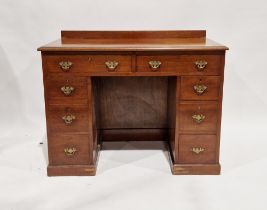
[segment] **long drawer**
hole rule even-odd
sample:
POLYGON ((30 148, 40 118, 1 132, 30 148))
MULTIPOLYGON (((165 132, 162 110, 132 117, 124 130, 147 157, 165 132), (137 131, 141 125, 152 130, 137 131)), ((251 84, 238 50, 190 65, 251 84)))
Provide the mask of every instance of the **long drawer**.
POLYGON ((137 58, 137 72, 161 72, 165 73, 170 72, 175 72, 182 75, 219 75, 221 72, 222 55, 138 55, 137 58))
POLYGON ((111 72, 109 73, 116 72, 120 73, 127 72, 131 72, 132 64, 130 55, 102 55, 104 54, 98 55, 89 54, 79 55, 48 55, 43 55, 43 64, 45 72, 56 73, 88 73, 107 72, 111 72))

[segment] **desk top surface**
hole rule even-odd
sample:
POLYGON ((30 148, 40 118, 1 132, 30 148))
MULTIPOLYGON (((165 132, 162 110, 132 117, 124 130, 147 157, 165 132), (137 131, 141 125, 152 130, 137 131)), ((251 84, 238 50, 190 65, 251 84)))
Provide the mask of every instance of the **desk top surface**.
POLYGON ((185 51, 217 50, 227 50, 229 49, 225 46, 206 38, 206 30, 196 30, 192 31, 61 31, 61 39, 52 42, 37 49, 40 51, 108 51, 185 51))

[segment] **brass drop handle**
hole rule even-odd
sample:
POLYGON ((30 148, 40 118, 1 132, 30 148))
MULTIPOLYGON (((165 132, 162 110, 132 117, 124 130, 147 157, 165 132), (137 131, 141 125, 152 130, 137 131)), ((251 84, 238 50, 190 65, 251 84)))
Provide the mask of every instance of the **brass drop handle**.
POLYGON ((67 96, 68 96, 73 92, 75 88, 71 86, 63 86, 62 88, 61 86, 61 91, 67 96))
POLYGON ((191 150, 192 152, 198 155, 199 154, 205 151, 205 148, 199 147, 193 147, 191 150))
POLYGON ((73 64, 72 62, 68 61, 61 61, 59 64, 59 65, 63 71, 67 72, 68 71, 69 71, 73 64))
POLYGON ((154 60, 153 61, 149 61, 148 63, 150 67, 152 70, 153 71, 157 71, 160 67, 162 63, 160 62, 162 61, 158 61, 154 60))
POLYGON ((201 114, 196 114, 192 116, 193 119, 196 123, 200 123, 205 119, 205 115, 201 114))
POLYGON ((108 71, 115 71, 117 67, 119 64, 119 62, 115 61, 106 61, 105 64, 108 69, 108 71))
POLYGON ((208 63, 207 61, 203 60, 199 60, 195 62, 196 68, 197 66, 198 71, 203 71, 206 67, 208 63))
POLYGON ((65 147, 64 152, 66 156, 71 156, 75 155, 75 154, 77 151, 78 150, 74 147, 70 148, 66 148, 65 147))
POLYGON ((206 90, 207 88, 208 87, 203 84, 196 84, 198 85, 194 85, 194 91, 195 91, 197 95, 202 95, 206 90))
POLYGON ((74 120, 77 118, 73 115, 66 115, 62 117, 62 118, 66 125, 70 125, 73 121, 74 120))

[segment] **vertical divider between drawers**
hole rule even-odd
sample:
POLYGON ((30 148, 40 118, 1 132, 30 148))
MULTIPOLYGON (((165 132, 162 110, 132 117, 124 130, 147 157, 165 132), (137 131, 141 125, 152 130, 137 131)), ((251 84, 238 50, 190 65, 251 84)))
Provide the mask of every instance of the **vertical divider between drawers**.
POLYGON ((88 128, 88 132, 89 150, 90 164, 93 164, 93 151, 94 147, 93 142, 93 102, 93 94, 92 81, 92 77, 88 77, 88 85, 87 83, 88 91, 88 123, 89 127, 88 128))
POLYGON ((180 97, 181 93, 180 95, 181 87, 181 76, 180 76, 176 78, 178 79, 177 80, 176 87, 177 85, 176 98, 176 150, 175 148, 176 152, 176 157, 175 162, 178 163, 179 161, 179 135, 180 119, 179 113, 180 111, 180 97))

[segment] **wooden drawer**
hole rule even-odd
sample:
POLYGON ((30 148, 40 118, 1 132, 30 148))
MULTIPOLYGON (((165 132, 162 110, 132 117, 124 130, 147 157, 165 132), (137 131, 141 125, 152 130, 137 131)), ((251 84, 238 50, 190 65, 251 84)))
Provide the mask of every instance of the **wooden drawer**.
POLYGON ((60 132, 64 133, 73 132, 88 132, 89 128, 89 121, 88 110, 87 106, 64 106, 59 105, 57 106, 49 106, 47 109, 47 126, 48 132, 60 132))
POLYGON ((93 55, 87 54, 89 55, 43 55, 43 67, 46 72, 57 73, 63 72, 66 73, 83 73, 90 72, 88 73, 97 72, 111 72, 109 73, 116 72, 131 72, 131 55, 93 55), (115 69, 109 69, 105 63, 109 61, 115 61, 119 63, 115 69))
POLYGON ((49 160, 49 164, 52 165, 76 165, 74 164, 81 165, 90 164, 89 153, 89 139, 88 135, 84 134, 71 134, 67 135, 61 134, 50 134, 48 137, 49 160))
POLYGON ((49 104, 86 104, 88 95, 87 77, 72 77, 71 75, 67 76, 50 75, 45 79, 46 95, 46 100, 47 100, 49 104))
POLYGON ((190 77, 185 76, 181 77, 181 82, 180 99, 183 100, 216 100, 219 98, 220 84, 220 77, 218 76, 194 76, 190 77))
POLYGON ((179 138, 179 163, 192 164, 201 164, 216 163, 216 135, 180 135, 179 138))
POLYGON ((180 127, 180 132, 199 133, 216 133, 217 129, 218 113, 218 103, 216 102, 181 102, 179 107, 180 127))
POLYGON ((137 57, 137 71, 140 72, 175 72, 181 75, 219 75, 221 71, 222 67, 221 67, 223 59, 223 55, 141 55, 137 57), (158 61, 161 63, 159 68, 151 68, 149 61, 158 61), (203 62, 207 62, 206 66, 203 62))

